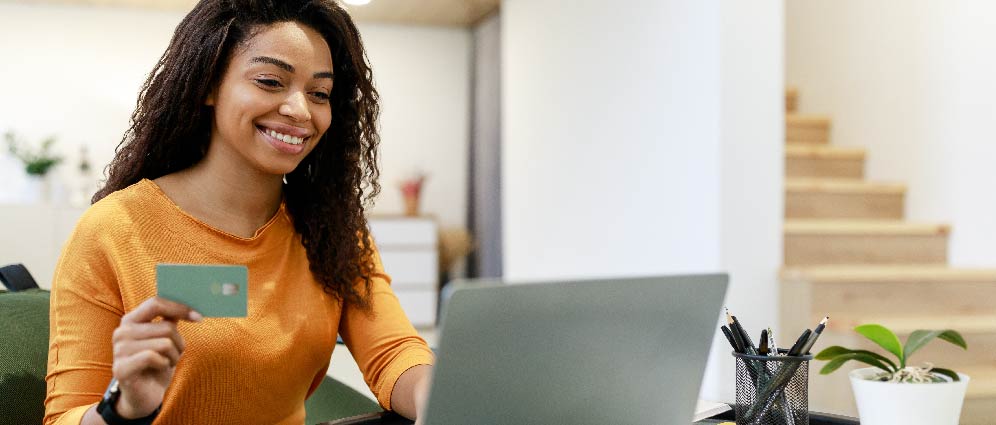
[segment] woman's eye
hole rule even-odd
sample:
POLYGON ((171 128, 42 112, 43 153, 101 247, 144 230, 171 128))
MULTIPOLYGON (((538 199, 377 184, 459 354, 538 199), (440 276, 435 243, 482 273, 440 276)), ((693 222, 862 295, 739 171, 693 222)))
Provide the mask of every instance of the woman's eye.
POLYGON ((280 82, 276 80, 270 79, 257 79, 256 81, 260 84, 269 87, 273 88, 277 88, 281 86, 280 82))
POLYGON ((330 95, 324 92, 313 92, 312 95, 324 102, 326 102, 330 99, 330 95))

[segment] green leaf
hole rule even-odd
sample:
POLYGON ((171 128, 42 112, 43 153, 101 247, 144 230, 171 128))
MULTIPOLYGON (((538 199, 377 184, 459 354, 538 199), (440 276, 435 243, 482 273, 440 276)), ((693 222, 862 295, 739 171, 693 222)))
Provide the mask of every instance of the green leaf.
POLYGON ((937 337, 945 331, 941 330, 915 330, 908 338, 904 347, 904 358, 910 358, 912 354, 924 346, 932 340, 937 337))
POLYGON ((941 333, 938 337, 943 340, 947 341, 964 349, 967 350, 967 344, 961 334, 954 330, 948 329, 941 333))
POLYGON ((839 356, 848 354, 857 353, 873 357, 885 364, 891 365, 891 369, 886 369, 891 372, 899 369, 893 361, 877 353, 865 350, 854 350, 839 346, 831 346, 818 353, 814 358, 817 360, 831 360, 839 356))
POLYGON ((930 372, 946 376, 950 378, 955 382, 960 381, 960 378, 956 372, 952 370, 943 368, 932 368, 930 372))
POLYGON ((840 355, 847 354, 854 351, 840 346, 831 346, 819 352, 814 358, 817 360, 830 360, 840 355))
POLYGON ((887 364, 891 366, 891 370, 886 368, 882 368, 891 372, 898 370, 899 368, 892 360, 885 357, 877 353, 865 350, 853 350, 852 353, 862 354, 870 356, 878 360, 883 363, 887 364))
POLYGON ((877 344, 884 349, 896 355, 899 360, 901 365, 905 367, 905 359, 901 343, 897 336, 890 330, 881 325, 875 324, 867 324, 856 327, 854 330, 877 344))
POLYGON ((907 359, 916 351, 921 348, 934 338, 937 337, 963 348, 967 350, 967 344, 961 335, 956 331, 950 330, 917 330, 913 332, 907 340, 904 350, 904 354, 907 359))
POLYGON ((876 357, 868 355, 864 353, 858 353, 852 352, 852 353, 841 355, 836 357, 825 365, 820 371, 820 374, 829 374, 839 369, 842 365, 851 360, 859 361, 883 370, 889 373, 893 372, 890 368, 876 358, 876 357))

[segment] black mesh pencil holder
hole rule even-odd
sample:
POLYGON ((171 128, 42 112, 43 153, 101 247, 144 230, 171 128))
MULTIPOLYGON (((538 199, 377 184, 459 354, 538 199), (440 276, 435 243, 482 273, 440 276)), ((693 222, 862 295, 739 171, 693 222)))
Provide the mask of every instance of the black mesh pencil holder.
POLYGON ((736 400, 735 407, 737 425, 809 425, 808 392, 808 376, 809 362, 814 356, 785 356, 786 350, 779 350, 780 356, 764 356, 733 353, 736 360, 736 400))

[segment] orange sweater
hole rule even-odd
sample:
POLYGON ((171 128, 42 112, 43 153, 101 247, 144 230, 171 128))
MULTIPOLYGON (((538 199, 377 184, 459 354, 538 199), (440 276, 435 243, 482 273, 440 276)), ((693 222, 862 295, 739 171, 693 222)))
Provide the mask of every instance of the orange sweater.
POLYGON ((373 315, 343 307, 326 294, 310 272, 305 250, 284 208, 251 238, 242 238, 214 229, 181 211, 152 181, 144 180, 99 201, 84 214, 63 250, 52 284, 45 424, 79 424, 86 409, 98 403, 112 376, 112 333, 123 315, 156 294, 155 271, 156 263, 243 264, 249 268, 248 318, 209 318, 199 323, 181 322, 178 327, 186 346, 155 424, 303 424, 305 417, 304 400, 315 390, 326 373, 338 332, 343 338, 381 405, 390 410, 391 391, 400 375, 413 366, 432 363, 432 353, 410 324, 390 287, 378 257, 372 295, 373 315))

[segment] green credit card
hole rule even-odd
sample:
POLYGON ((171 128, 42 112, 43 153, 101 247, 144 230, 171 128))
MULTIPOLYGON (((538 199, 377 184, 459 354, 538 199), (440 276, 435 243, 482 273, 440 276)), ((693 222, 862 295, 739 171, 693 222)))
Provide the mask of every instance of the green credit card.
POLYGON ((187 305, 206 317, 247 317, 248 270, 246 266, 238 265, 201 265, 179 264, 158 264, 156 268, 157 296, 187 305))

